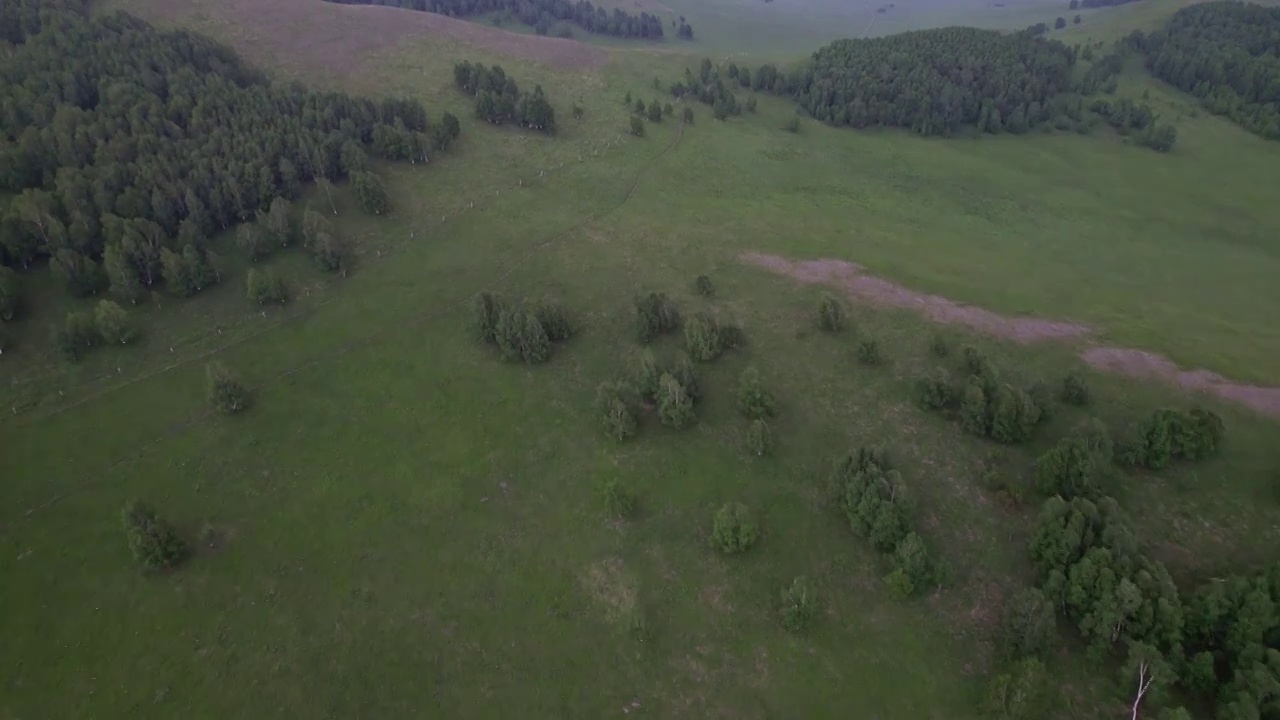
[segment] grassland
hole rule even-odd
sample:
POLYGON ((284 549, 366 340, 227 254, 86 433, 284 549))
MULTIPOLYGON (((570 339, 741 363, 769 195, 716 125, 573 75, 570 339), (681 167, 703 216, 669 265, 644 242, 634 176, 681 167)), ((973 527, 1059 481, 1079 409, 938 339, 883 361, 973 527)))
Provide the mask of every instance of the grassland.
MULTIPOLYGON (((1122 91, 1150 95, 1179 124, 1179 148, 1167 157, 1100 135, 932 141, 893 132, 852 133, 805 123, 798 135, 780 131, 791 108, 761 96, 759 112, 721 125, 700 106, 694 126, 650 125, 647 139, 627 138, 623 95, 653 96, 652 77, 674 78, 690 60, 665 51, 584 49, 412 13, 283 0, 259 12, 251 4, 130 0, 124 8, 216 35, 283 76, 374 93, 411 93, 469 119, 467 104, 451 87, 451 63, 462 58, 501 62, 524 84, 542 83, 562 115, 563 133, 550 141, 466 121, 462 143, 430 167, 388 166, 395 212, 375 221, 344 210, 339 223, 360 245, 360 262, 348 280, 327 282, 299 256, 273 259, 308 295, 265 317, 245 304, 238 279, 181 307, 147 308, 144 348, 101 354, 71 371, 36 354, 6 353, 1 369, 16 412, 0 424, 0 519, 1 715, 19 717, 406 717, 604 717, 629 712, 654 717, 973 718, 983 676, 991 667, 991 630, 1004 598, 1024 580, 1029 508, 1004 509, 980 478, 988 467, 1025 479, 1030 459, 1080 417, 1065 412, 1025 452, 996 448, 913 406, 913 379, 934 364, 927 341, 940 328, 911 313, 856 306, 854 332, 832 337, 811 331, 816 291, 740 263, 742 251, 848 259, 907 286, 1001 311, 1087 322, 1102 343, 1144 348, 1245 381, 1279 384, 1276 277, 1280 275, 1280 211, 1269 201, 1280 152, 1134 73, 1122 91), (702 369, 709 394, 695 429, 677 434, 647 423, 637 441, 617 446, 598 434, 590 405, 597 382, 614 377, 639 351, 628 331, 631 296, 648 289, 669 292, 687 312, 704 308, 744 326, 750 346, 702 369), (846 528, 828 502, 827 467, 838 454, 865 443, 888 445, 904 472, 924 533, 955 567, 951 586, 910 604, 891 599, 878 582, 884 567, 846 528), (584 331, 541 368, 505 364, 466 338, 464 300, 483 288, 526 299, 555 298, 577 312, 584 331), (145 578, 130 567, 116 512, 128 497, 151 500, 192 539, 208 523, 215 539, 172 576, 145 578), (732 386, 747 364, 758 366, 782 404, 776 457, 750 462, 742 451, 732 386), (705 543, 711 509, 734 498, 760 511, 766 535, 748 556, 724 560, 705 543), (202 379, 209 356, 234 367, 255 390, 253 411, 230 420, 205 415, 202 379), (823 610, 806 635, 784 632, 774 611, 778 591, 797 574, 816 580, 823 610), (639 494, 640 514, 626 523, 605 519, 596 486, 614 477, 639 494), (853 360, 857 338, 877 338, 890 361, 869 370, 853 360), (691 281, 704 272, 718 285, 714 300, 695 297, 691 281), (573 101, 587 110, 581 123, 566 117, 573 101)), ((1135 479, 1111 489, 1135 516, 1144 544, 1188 580, 1273 558, 1278 533, 1272 421, 1199 397, 1227 418, 1231 444, 1222 458, 1135 479)), ((1054 379, 1080 365, 1070 344, 1027 347, 943 327, 955 342, 976 342, 1018 379, 1054 379)), ((1090 373, 1102 417, 1117 425, 1161 404, 1193 402, 1165 386, 1090 373)), ((1066 682, 1063 717, 1100 717, 1112 710, 1112 689, 1066 650, 1052 664, 1066 682)), ((710 37, 717 6, 673 6, 710 37)))

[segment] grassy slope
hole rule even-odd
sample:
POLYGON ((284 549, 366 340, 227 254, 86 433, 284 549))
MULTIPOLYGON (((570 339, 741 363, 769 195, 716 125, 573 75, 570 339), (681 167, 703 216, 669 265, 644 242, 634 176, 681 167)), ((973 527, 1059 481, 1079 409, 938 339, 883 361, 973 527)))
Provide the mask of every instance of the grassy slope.
MULTIPOLYGON (((1275 215, 1257 200, 1274 150, 1207 116, 1179 121, 1183 145, 1168 158, 1097 138, 1047 137, 944 142, 807 127, 798 137, 776 131, 788 110, 765 98, 760 115, 717 126, 704 110, 674 149, 658 157, 676 130, 670 122, 591 157, 626 124, 619 96, 682 68, 680 59, 631 51, 602 71, 555 71, 430 36, 383 49, 357 63, 342 83, 416 94, 464 110, 447 79, 456 56, 502 60, 524 83, 543 82, 563 113, 572 97, 587 106, 587 119, 551 142, 467 122, 463 146, 432 168, 393 167, 396 213, 376 222, 345 213, 341 223, 362 241, 363 262, 351 279, 314 294, 335 302, 218 354, 259 388, 255 411, 231 420, 200 418, 202 365, 189 363, 61 414, 0 425, 3 458, 0 613, 6 637, 0 715, 291 716, 405 715, 599 717, 637 699, 654 717, 814 715, 965 718, 989 659, 986 638, 1002 598, 1021 577, 1026 514, 1003 512, 976 477, 994 448, 911 406, 911 378, 935 362, 924 350, 932 327, 909 315, 858 310, 857 333, 835 338, 804 333, 815 293, 737 264, 740 249, 846 257, 916 286, 992 306, 1099 322, 1109 337, 1245 376, 1270 379, 1265 295, 1244 293, 1274 268, 1275 215), (593 388, 636 352, 627 334, 628 297, 647 288, 670 291, 689 311, 705 304, 746 327, 752 347, 705 370, 710 396, 697 429, 678 436, 648 425, 639 441, 618 447, 597 437, 589 409, 593 388), (954 588, 910 605, 891 601, 875 582, 883 569, 825 508, 822 478, 833 455, 864 441, 891 446, 919 503, 920 526, 957 569, 954 588), (480 288, 563 300, 582 314, 586 331, 544 368, 505 366, 464 339, 458 301, 480 288), (153 500, 191 536, 207 521, 227 537, 171 578, 143 579, 129 570, 114 511, 131 495, 153 500), (783 401, 778 457, 758 464, 742 459, 732 401, 733 378, 749 362, 758 365, 783 401), (750 556, 725 562, 711 555, 704 540, 710 509, 737 497, 763 512, 766 538, 750 556), (824 609, 811 634, 796 638, 779 629, 772 610, 777 590, 798 573, 817 578, 824 609), (619 525, 602 520, 593 484, 617 476, 641 495, 640 519, 619 525), (892 358, 888 369, 866 370, 851 360, 855 337, 877 337, 892 358), (689 284, 708 271, 721 291, 711 303, 692 297, 689 284), (653 636, 641 644, 627 635, 627 619, 637 606, 653 636), (1204 241, 1206 226, 1231 243, 1204 241), (438 224, 471 201, 477 209, 438 224)), ((1233 442, 1226 458, 1117 487, 1155 550, 1189 576, 1265 558, 1275 543, 1276 514, 1266 481, 1275 459, 1263 442, 1274 427, 1225 407, 1233 442)), ((157 312, 146 321, 150 347, 96 360, 100 371, 127 360, 158 368, 171 362, 164 333, 218 340, 206 324, 157 312)), ((1164 389, 1096 377, 1102 414, 1117 421, 1169 399, 1164 389)), ((1019 349, 976 339, 1026 378, 1056 376, 1073 363, 1066 348, 1019 349)), ((208 315, 245 334, 274 321, 242 307, 236 283, 203 298, 208 315)), ((197 27, 243 43, 246 21, 197 4, 197 27)), ((996 461, 1007 474, 1024 474, 1029 455, 1003 451, 996 461)), ((1063 712, 1078 718, 1097 708, 1071 694, 1063 712)), ((300 280, 319 277, 297 258, 281 257, 300 280)), ((1041 445, 1075 421, 1061 417, 1041 445)))

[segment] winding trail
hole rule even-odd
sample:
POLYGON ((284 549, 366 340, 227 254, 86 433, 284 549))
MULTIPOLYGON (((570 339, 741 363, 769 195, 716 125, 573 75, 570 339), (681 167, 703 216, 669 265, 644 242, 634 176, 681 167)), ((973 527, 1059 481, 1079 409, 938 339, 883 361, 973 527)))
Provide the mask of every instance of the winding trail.
MULTIPOLYGON (((1094 330, 1084 324, 1027 317, 1010 317, 976 306, 961 304, 940 296, 921 293, 885 279, 867 274, 858 264, 836 259, 794 260, 764 253, 748 252, 738 256, 741 262, 808 284, 822 284, 838 288, 850 297, 880 306, 913 310, 936 322, 965 326, 986 334, 1023 343, 1090 338, 1094 330)), ((1130 377, 1159 379, 1188 390, 1207 392, 1249 408, 1268 417, 1280 419, 1280 388, 1235 383, 1217 373, 1205 369, 1185 370, 1165 357, 1141 350, 1110 347, 1089 344, 1080 353, 1081 360, 1097 369, 1130 377)))
MULTIPOLYGON (((69 496, 99 484, 111 469, 142 456, 148 449, 180 434, 213 414, 213 410, 206 408, 177 423, 172 424, 155 437, 120 455, 93 474, 85 473, 79 481, 65 488, 15 517, 0 522, 0 532, 7 532, 20 520, 28 518, 54 505, 69 496)), ((490 282, 501 282, 537 255, 590 223, 600 220, 617 211, 630 201, 650 168, 681 142, 685 125, 678 123, 673 139, 661 151, 646 160, 636 169, 634 178, 625 195, 616 202, 545 238, 516 260, 490 282)), ((289 322, 311 315, 338 298, 334 297, 303 310, 282 318, 277 322, 227 344, 98 392, 21 423, 27 425, 123 390, 155 376, 195 363, 254 339, 289 322)), ((370 346, 392 334, 403 334, 406 325, 397 325, 369 333, 279 372, 249 389, 252 393, 279 382, 299 372, 340 358, 355 350, 370 346)), ((443 316, 468 302, 481 288, 477 288, 411 322, 407 327, 415 327, 443 316)))

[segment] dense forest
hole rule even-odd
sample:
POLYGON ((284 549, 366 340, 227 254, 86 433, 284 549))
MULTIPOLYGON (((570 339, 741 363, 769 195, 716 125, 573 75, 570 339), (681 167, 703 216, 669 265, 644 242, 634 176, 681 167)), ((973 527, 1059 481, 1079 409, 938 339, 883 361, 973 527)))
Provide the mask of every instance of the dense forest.
MULTIPOLYGON (((567 22, 591 33, 623 38, 660 39, 665 35, 661 19, 646 12, 634 15, 615 8, 611 13, 587 0, 572 2, 568 0, 328 0, 344 4, 382 5, 465 18, 488 13, 506 13, 545 36, 557 21, 567 22)), ((682 17, 677 32, 678 37, 688 40, 693 39, 693 30, 682 17)))
POLYGON ((461 90, 476 98, 475 110, 478 118, 495 125, 513 121, 521 126, 549 134, 556 134, 555 114, 540 85, 536 85, 532 94, 522 93, 515 79, 506 74, 503 68, 497 65, 487 67, 482 63, 472 63, 464 61, 454 65, 455 85, 461 90))
POLYGON ((1178 88, 1197 96, 1210 111, 1227 117, 1253 132, 1269 139, 1280 139, 1280 8, 1225 0, 1189 6, 1175 13, 1165 29, 1147 34, 1135 31, 1125 42, 1142 53, 1152 74, 1178 88))
POLYGON ((297 84, 273 85, 226 48, 189 32, 160 32, 123 12, 90 19, 81 1, 9 0, 0 7, 5 46, 0 55, 0 196, 13 195, 0 209, 0 262, 19 269, 47 260, 72 294, 88 295, 108 287, 121 299, 136 300, 143 291, 164 282, 171 291, 187 295, 215 276, 208 258, 207 237, 266 212, 277 200, 297 199, 305 182, 332 182, 352 175, 362 196, 381 187, 367 165, 367 154, 418 162, 447 147, 459 129, 454 117, 433 124, 419 101, 385 99, 379 102, 338 93, 311 92, 297 84))
POLYGON ((685 79, 670 88, 676 96, 690 94, 721 109, 717 116, 737 114, 733 86, 789 96, 819 121, 859 128, 877 126, 902 127, 924 135, 949 135, 968 125, 989 132, 1024 132, 1052 118, 1054 99, 1071 89, 1075 52, 1066 46, 1023 33, 1009 34, 971 28, 954 27, 906 33, 875 39, 838 40, 818 50, 809 61, 785 73, 769 63, 753 71, 730 64, 724 76, 706 59, 698 76, 687 70, 685 79))

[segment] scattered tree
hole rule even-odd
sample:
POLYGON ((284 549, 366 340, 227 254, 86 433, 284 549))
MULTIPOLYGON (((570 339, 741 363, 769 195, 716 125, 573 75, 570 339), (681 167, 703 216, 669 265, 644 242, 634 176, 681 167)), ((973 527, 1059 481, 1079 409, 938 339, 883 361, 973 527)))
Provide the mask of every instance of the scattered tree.
POLYGON ((635 507, 635 498, 617 478, 610 478, 601 484, 601 494, 604 502, 607 515, 612 518, 625 519, 631 516, 635 507))
POLYGON ((63 326, 54 332, 54 345, 68 361, 75 362, 82 358, 88 351, 97 346, 101 339, 96 327, 93 316, 86 312, 69 312, 63 326))
POLYGON ((271 303, 284 305, 288 299, 288 290, 283 280, 273 272, 260 268, 250 268, 246 275, 247 296, 249 300, 261 305, 271 303))
POLYGON ((546 331, 535 313, 523 307, 517 306, 502 307, 499 313, 494 335, 497 345, 506 360, 519 360, 531 365, 545 362, 550 358, 551 342, 546 331))
POLYGON ((783 589, 780 613, 784 627, 793 632, 799 632, 805 629, 816 613, 817 609, 817 595, 811 588, 806 578, 802 576, 794 578, 792 583, 783 589))
POLYGON ((1035 658, 1025 658, 1014 665, 1009 672, 997 675, 989 684, 985 701, 985 709, 990 716, 1002 720, 1035 720, 1044 716, 1044 702, 1045 670, 1042 662, 1035 658))
POLYGON ((536 316, 549 341, 553 343, 566 341, 574 335, 574 328, 565 308, 559 304, 541 304, 536 311, 536 316))
POLYGON ((249 223, 244 223, 237 229, 236 238, 237 245, 247 253, 251 261, 256 261, 267 255, 269 246, 257 225, 249 223))
POLYGON ((630 119, 630 134, 636 137, 645 137, 645 128, 643 120, 637 116, 632 116, 630 119))
POLYGON ((117 304, 109 300, 101 300, 96 307, 94 315, 94 324, 97 334, 107 343, 124 345, 133 342, 137 337, 138 331, 126 312, 117 304))
POLYGON ((664 293, 649 293, 648 295, 637 298, 635 302, 636 312, 636 329, 637 337, 641 343, 648 343, 659 335, 675 330, 680 325, 680 318, 679 313, 674 304, 664 293))
POLYGON ((715 292, 714 286, 710 278, 706 275, 699 275, 695 281, 695 289, 698 294, 707 297, 713 296, 715 292))
POLYGON ((1012 659, 1037 656, 1048 650, 1055 631, 1055 610, 1051 601, 1038 588, 1027 588, 1018 592, 1007 606, 1001 627, 1001 637, 1004 652, 1012 659))
POLYGON ((771 453, 773 446, 772 432, 768 423, 764 418, 756 418, 749 424, 746 436, 746 446, 749 453, 756 457, 762 457, 771 453))
POLYGON ((597 388, 596 407, 603 428, 607 435, 618 441, 634 436, 638 428, 638 403, 635 390, 626 382, 617 381, 610 383, 603 383, 597 388))
POLYGON ((845 312, 842 303, 834 296, 830 294, 824 294, 820 300, 818 310, 818 323, 820 328, 828 332, 837 332, 843 329, 845 325, 845 312))
POLYGON ((954 393, 953 384, 949 374, 944 368, 936 368, 918 382, 918 394, 920 405, 927 410, 942 410, 952 405, 954 400, 954 393))
POLYGON ((659 378, 657 400, 659 420, 664 425, 678 430, 690 426, 696 419, 693 409, 693 401, 680 383, 671 374, 664 374, 659 378))
POLYGON ((123 508, 122 519, 127 541, 132 554, 139 565, 148 570, 160 570, 172 568, 181 562, 187 552, 185 546, 171 525, 161 519, 146 505, 136 500, 130 500, 123 508))
POLYGON ((720 507, 713 515, 710 542, 713 548, 725 554, 738 554, 744 552, 754 545, 758 537, 758 527, 752 515, 746 506, 737 502, 729 502, 720 507))
POLYGON ((372 214, 379 214, 388 209, 388 195, 379 177, 371 172, 363 171, 352 174, 352 183, 358 201, 365 212, 372 214))
POLYGON ((715 360, 721 353, 724 348, 724 336, 717 322, 710 316, 699 312, 684 324, 686 348, 690 356, 697 361, 704 362, 715 360))
POLYGON ((233 414, 244 410, 248 404, 248 392, 239 380, 223 365, 215 363, 209 365, 206 370, 207 382, 207 395, 210 403, 217 412, 226 415, 233 414))
POLYGON ((693 124, 694 120, 694 113, 691 107, 685 106, 682 112, 682 122, 685 124, 693 124))
POLYGON ((758 370, 753 367, 747 367, 740 376, 738 388, 738 404, 740 412, 750 420, 759 420, 772 417, 777 413, 776 401, 772 394, 764 388, 758 370))

